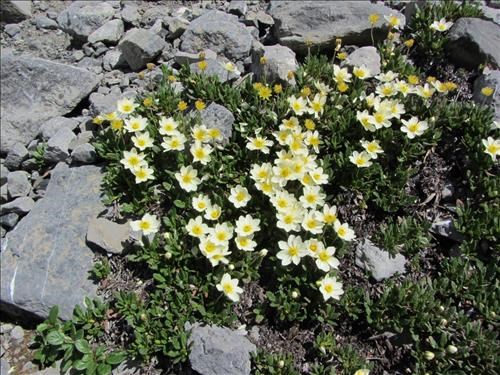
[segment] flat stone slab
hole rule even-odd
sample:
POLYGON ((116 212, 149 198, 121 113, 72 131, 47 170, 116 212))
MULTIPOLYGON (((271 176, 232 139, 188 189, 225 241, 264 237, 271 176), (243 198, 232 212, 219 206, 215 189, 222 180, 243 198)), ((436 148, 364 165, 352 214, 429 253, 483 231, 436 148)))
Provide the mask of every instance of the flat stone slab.
POLYGON ((100 186, 103 174, 98 166, 84 166, 72 168, 60 162, 54 169, 44 197, 38 201, 33 208, 2 241, 2 250, 0 254, 1 279, 0 300, 0 310, 15 315, 25 315, 46 318, 51 307, 58 304, 62 319, 70 319, 74 305, 82 303, 85 296, 95 297, 97 286, 89 278, 88 273, 93 265, 93 252, 86 244, 85 238, 89 221, 97 216, 104 208, 101 199, 100 186))

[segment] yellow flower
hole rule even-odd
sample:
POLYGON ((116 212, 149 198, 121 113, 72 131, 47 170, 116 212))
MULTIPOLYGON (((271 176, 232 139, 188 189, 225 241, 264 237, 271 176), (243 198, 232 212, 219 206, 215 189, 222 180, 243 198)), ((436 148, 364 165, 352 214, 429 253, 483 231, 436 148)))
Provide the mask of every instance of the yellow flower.
POLYGON ((97 125, 101 125, 104 121, 104 118, 101 116, 99 115, 95 117, 94 116, 93 123, 97 125))
POLYGON ((273 89, 276 94, 280 94, 281 93, 283 89, 281 84, 275 84, 273 88, 273 89))
POLYGON ((183 111, 185 111, 187 109, 188 105, 185 101, 181 100, 178 104, 177 106, 178 110, 183 111))
POLYGON ((137 74, 137 75, 139 79, 144 80, 145 76, 145 75, 144 71, 142 71, 137 74))
POLYGON ((315 130, 316 125, 315 125, 314 121, 310 119, 306 119, 304 123, 304 124, 306 128, 307 129, 312 131, 315 130))
POLYGON ((253 85, 254 89, 257 90, 263 86, 264 85, 260 82, 255 82, 253 85))
POLYGON ((205 51, 204 53, 203 51, 199 53, 198 56, 200 60, 204 60, 206 56, 205 51))
POLYGON ((345 82, 341 82, 337 85, 337 89, 342 93, 346 92, 349 88, 349 87, 345 82))
POLYGON ((123 129, 123 120, 119 119, 115 119, 110 122, 110 124, 112 129, 118 131, 123 129))
POLYGON ((374 14, 370 14, 368 18, 370 23, 371 23, 372 26, 376 24, 380 18, 380 15, 375 13, 374 14))
POLYGON ((153 63, 147 63, 146 65, 147 69, 151 71, 152 70, 155 68, 155 64, 153 63))
POLYGON ((406 47, 411 48, 414 44, 415 40, 414 42, 414 39, 409 39, 404 42, 404 43, 406 47))
POLYGON ((263 99, 266 100, 267 100, 271 97, 272 93, 272 89, 266 86, 262 86, 258 88, 258 96, 263 99))
POLYGON ((428 76, 426 80, 428 83, 431 83, 436 81, 436 77, 432 76, 428 76))
POLYGON ((175 76, 173 75, 169 75, 168 78, 169 82, 175 82, 177 80, 175 76))
POLYGON ((206 106, 203 100, 199 99, 195 102, 195 108, 199 111, 204 110, 206 106))
POLYGON ((411 84, 415 85, 419 84, 420 80, 419 79, 416 75, 410 75, 406 78, 408 78, 408 82, 411 84))
POLYGON ((481 89, 481 94, 487 97, 491 96, 494 92, 494 89, 492 87, 486 86, 481 89))
POLYGON ((338 59, 341 60, 345 60, 347 57, 347 53, 345 52, 341 52, 337 54, 338 59))
POLYGON ((259 58, 261 59, 259 60, 260 64, 265 65, 267 62, 267 58, 263 56, 259 58))
POLYGON ((293 71, 289 71, 287 74, 287 79, 289 80, 293 80, 295 76, 295 72, 293 71))
POLYGON ((154 102, 152 98, 150 97, 148 97, 143 100, 143 102, 144 106, 149 107, 151 107, 152 106, 154 102))
POLYGON ((401 26, 401 21, 396 15, 392 14, 389 16, 384 16, 388 24, 391 28, 399 29, 401 26))
POLYGON ((305 98, 311 95, 311 89, 307 86, 305 86, 305 88, 304 86, 300 92, 301 96, 304 98, 305 98))
POLYGON ((447 89, 447 91, 452 91, 456 90, 458 86, 457 85, 456 83, 449 81, 448 81, 444 83, 447 89))
POLYGON ((207 69, 208 65, 208 64, 206 60, 201 60, 203 61, 199 61, 197 65, 198 65, 198 67, 201 71, 205 71, 207 69))

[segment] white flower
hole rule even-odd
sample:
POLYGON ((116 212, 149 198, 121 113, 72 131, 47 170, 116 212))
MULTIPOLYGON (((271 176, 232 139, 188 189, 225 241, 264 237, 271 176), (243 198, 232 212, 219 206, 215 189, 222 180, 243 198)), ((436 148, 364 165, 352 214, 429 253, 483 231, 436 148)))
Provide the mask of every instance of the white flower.
POLYGON ((279 241, 278 245, 281 251, 277 253, 276 257, 281 260, 283 266, 289 265, 291 263, 297 265, 300 263, 300 259, 306 255, 307 255, 307 250, 300 236, 290 235, 287 241, 279 241))
POLYGON ((386 127, 386 128, 391 126, 391 122, 390 120, 392 116, 392 115, 389 111, 385 110, 379 110, 375 112, 374 112, 372 116, 370 116, 368 121, 377 129, 381 129, 382 127, 386 127))
POLYGON ((131 139, 135 147, 142 151, 146 149, 147 148, 153 147, 153 141, 148 132, 144 132, 146 133, 138 133, 137 136, 132 136, 131 139))
POLYGON ((200 238, 200 242, 199 247, 201 252, 205 257, 210 258, 217 254, 223 253, 227 248, 227 246, 221 245, 216 244, 211 236, 203 236, 200 238))
POLYGON ((333 246, 321 249, 316 252, 316 260, 315 262, 318 268, 319 269, 325 272, 329 272, 332 269, 338 269, 339 263, 338 259, 333 256, 335 252, 336 248, 333 246))
POLYGON ((231 254, 231 252, 224 248, 220 247, 218 247, 216 251, 208 257, 208 259, 213 267, 217 266, 219 263, 228 264, 230 260, 226 258, 226 256, 231 254))
POLYGON ((361 369, 357 370, 354 374, 355 375, 369 375, 370 371, 371 370, 365 369, 361 369))
POLYGON ((324 204, 326 196, 321 190, 320 186, 306 186, 303 190, 303 195, 299 199, 302 204, 304 208, 314 208, 318 206, 322 206, 324 204))
POLYGON ((123 98, 125 99, 118 100, 117 103, 117 111, 123 114, 129 114, 133 113, 135 109, 138 105, 133 102, 134 101, 127 98, 123 98))
POLYGON ((190 166, 182 166, 180 172, 175 173, 175 177, 179 183, 181 188, 188 192, 192 191, 196 191, 198 186, 202 181, 197 177, 198 171, 190 166))
POLYGON ((363 110, 365 111, 357 111, 356 116, 357 120, 360 122, 364 129, 373 132, 377 129, 376 128, 372 123, 371 117, 372 117, 367 110, 363 110))
POLYGON ((235 239, 235 243, 238 249, 245 251, 253 251, 257 245, 257 244, 253 239, 253 235, 249 236, 237 236, 235 239))
POLYGON ((353 230, 349 227, 347 223, 341 224, 338 220, 334 222, 334 228, 336 232, 339 237, 340 238, 345 241, 351 241, 356 238, 356 237, 353 230))
POLYGON ((234 228, 228 223, 217 223, 214 228, 209 231, 210 234, 213 240, 216 244, 221 245, 227 244, 228 241, 232 238, 233 238, 233 234, 234 228))
POLYGON ((308 255, 314 258, 316 258, 316 257, 319 252, 325 248, 324 244, 320 241, 314 238, 312 238, 304 242, 306 249, 309 251, 308 255))
POLYGON ((404 124, 401 128, 401 132, 402 130, 406 134, 409 139, 413 139, 415 136, 419 136, 423 134, 425 130, 429 129, 428 128, 428 125, 426 121, 419 121, 418 118, 413 116, 408 120, 403 120, 402 118, 401 122, 404 124))
POLYGON ((334 70, 334 77, 338 84, 348 82, 352 81, 351 80, 352 75, 348 72, 347 68, 342 68, 336 64, 333 66, 334 70))
POLYGON ((233 73, 237 75, 241 74, 240 73, 236 66, 236 65, 231 62, 227 62, 224 64, 222 64, 225 70, 227 70, 229 72, 233 73))
POLYGON ((293 95, 287 99, 289 103, 290 107, 294 112, 297 115, 301 115, 305 113, 307 109, 307 104, 305 100, 301 97, 297 98, 293 95))
POLYGON ((155 215, 146 214, 139 220, 130 222, 130 225, 133 231, 141 231, 145 235, 154 234, 158 232, 160 225, 160 223, 155 215))
POLYGON ((126 120, 125 121, 125 126, 124 128, 129 132, 138 132, 142 131, 146 128, 147 124, 147 119, 143 117, 139 116, 135 117, 132 117, 126 120))
POLYGON ((239 279, 232 279, 229 274, 225 273, 222 278, 219 284, 216 285, 217 290, 222 291, 231 301, 238 302, 240 298, 240 294, 243 293, 243 288, 238 287, 239 279))
POLYGON ((328 175, 324 173, 323 168, 319 167, 317 167, 308 172, 315 184, 320 185, 327 184, 328 182, 328 175))
POLYGON ((450 28, 453 24, 453 22, 447 22, 445 18, 442 18, 438 21, 434 21, 430 26, 430 28, 436 31, 440 32, 444 32, 450 29, 450 28))
POLYGON ((177 133, 177 130, 178 124, 172 117, 166 118, 163 115, 160 119, 159 124, 160 128, 159 129, 159 134, 162 135, 173 135, 177 133))
POLYGON ((277 222, 277 227, 287 232, 293 231, 297 232, 300 231, 300 227, 302 220, 304 216, 304 209, 297 204, 296 204, 288 209, 278 212, 277 217, 278 221, 277 222))
POLYGON ((246 206, 251 197, 246 188, 240 185, 237 185, 237 186, 231 189, 229 198, 228 199, 236 208, 240 208, 246 206))
POLYGON ((166 151, 172 151, 170 150, 180 151, 184 150, 184 145, 186 141, 186 137, 181 133, 176 131, 172 133, 170 137, 164 137, 162 142, 161 145, 164 149, 166 151))
POLYGON ((260 220, 258 219, 254 219, 251 215, 248 215, 244 216, 240 216, 236 222, 236 227, 235 232, 240 236, 249 236, 260 230, 260 220))
POLYGON ((309 106, 308 112, 318 118, 322 115, 324 110, 324 106, 326 102, 326 96, 320 94, 316 94, 311 102, 308 98, 309 106))
POLYGON ((387 71, 389 72, 381 73, 378 75, 374 77, 381 82, 390 82, 394 80, 398 77, 398 73, 394 73, 393 71, 387 71))
POLYGON ((201 212, 205 212, 207 208, 211 205, 210 199, 206 195, 202 194, 199 194, 199 195, 192 198, 192 206, 196 211, 201 212))
POLYGON ((423 86, 417 86, 415 91, 417 95, 425 99, 427 99, 431 98, 435 91, 436 90, 432 87, 430 87, 428 83, 424 83, 426 84, 423 86))
POLYGON ((218 220, 221 214, 222 210, 220 206, 216 204, 211 204, 206 210, 204 216, 207 220, 215 221, 218 220))
POLYGON ((344 292, 342 288, 342 284, 338 282, 335 277, 324 277, 320 282, 320 291, 322 294, 325 301, 331 298, 338 300, 340 299, 340 297, 344 292))
POLYGON ((154 170, 150 168, 146 165, 143 165, 136 168, 132 169, 132 173, 134 174, 135 178, 135 182, 138 184, 149 180, 153 180, 155 178, 154 175, 154 170))
POLYGON ((356 151, 355 150, 349 158, 349 160, 359 168, 368 167, 372 165, 372 162, 370 161, 371 157, 368 153, 364 151, 360 153, 356 151))
POLYGON ((401 19, 395 15, 393 14, 389 15, 390 16, 385 15, 384 17, 388 24, 390 26, 395 29, 400 29, 402 25, 401 24, 401 19))
POLYGON ((210 162, 211 159, 210 154, 211 154, 213 150, 211 146, 209 145, 205 145, 200 142, 196 141, 195 143, 191 145, 190 150, 191 155, 192 154, 193 158, 193 162, 199 162, 203 165, 205 165, 210 162))
POLYGON ((247 137, 248 143, 246 144, 246 148, 250 150, 256 150, 260 151, 265 154, 269 154, 270 150, 269 148, 273 145, 272 141, 267 139, 266 137, 257 136, 253 138, 251 137, 247 137))
POLYGON ((362 80, 366 79, 370 77, 370 72, 368 68, 363 64, 362 66, 358 67, 357 66, 353 68, 353 73, 357 78, 362 80))
POLYGON ((484 152, 488 154, 492 159, 494 161, 496 161, 496 157, 500 154, 500 139, 495 139, 491 137, 486 138, 488 139, 483 139, 482 142, 485 147, 485 148, 484 152))
POLYGON ((192 136, 195 141, 201 142, 205 142, 209 140, 209 136, 208 131, 205 125, 195 125, 192 129, 192 136))
POLYGON ((120 163, 124 165, 124 167, 132 171, 133 170, 142 166, 147 165, 147 162, 144 160, 145 156, 143 153, 138 154, 136 149, 134 148, 130 151, 124 151, 123 156, 123 157, 120 161, 120 163))
POLYGON ((325 204, 323 208, 322 216, 321 218, 323 222, 327 225, 329 225, 333 224, 338 221, 337 214, 337 208, 335 205, 330 207, 328 204, 325 204))
POLYGON ((322 217, 319 212, 315 211, 310 211, 306 213, 305 212, 302 223, 302 228, 307 231, 314 234, 320 234, 323 230, 324 224, 321 219, 322 217))
POLYGON ((190 219, 187 225, 186 226, 186 231, 187 229, 189 235, 193 237, 200 238, 202 238, 209 231, 209 227, 205 224, 203 223, 202 218, 201 216, 198 216, 194 219, 190 219))
POLYGON ((361 140, 360 142, 362 146, 372 159, 377 159, 379 153, 383 153, 383 150, 377 140, 368 141, 364 140, 361 140))

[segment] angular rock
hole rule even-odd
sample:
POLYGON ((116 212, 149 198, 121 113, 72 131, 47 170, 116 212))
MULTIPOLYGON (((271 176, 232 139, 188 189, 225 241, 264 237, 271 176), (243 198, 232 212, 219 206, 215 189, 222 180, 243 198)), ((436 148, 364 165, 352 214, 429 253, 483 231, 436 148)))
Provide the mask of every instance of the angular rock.
POLYGON ((52 137, 62 128, 67 128, 72 131, 79 125, 79 121, 73 118, 68 118, 61 116, 57 116, 43 123, 40 129, 40 134, 43 140, 46 141, 52 137))
POLYGON ((28 158, 29 152, 27 148, 21 143, 15 143, 10 150, 5 160, 5 167, 10 170, 14 170, 19 169, 22 162, 23 161, 28 158))
POLYGON ((184 32, 189 25, 189 21, 181 17, 166 17, 164 21, 166 26, 167 26, 169 32, 167 36, 168 40, 173 40, 179 38, 184 32))
POLYGON ((0 164, 0 185, 4 185, 7 181, 7 176, 9 172, 9 170, 4 164, 0 164))
POLYGON ((120 42, 118 48, 122 51, 124 59, 125 59, 132 70, 139 70, 145 67, 147 63, 152 61, 161 54, 161 52, 165 46, 165 41, 157 35, 145 29, 134 28, 128 31, 120 42))
POLYGON ((355 261, 357 266, 370 272, 373 278, 378 282, 391 277, 396 273, 404 274, 406 272, 405 267, 407 260, 403 255, 397 253, 395 257, 393 257, 386 251, 380 249, 369 240, 365 238, 365 241, 358 244, 356 250, 356 256, 355 261))
POLYGON ((31 185, 29 181, 29 174, 24 171, 12 171, 7 176, 8 194, 11 199, 28 196, 28 195, 31 190, 31 185))
POLYGON ((218 128, 221 132, 223 136, 223 142, 228 143, 232 135, 232 127, 235 119, 232 113, 225 107, 216 103, 212 103, 200 112, 201 119, 203 124, 208 128, 218 128))
MULTIPOLYGON (((30 197, 20 197, 8 203, 4 204, 0 207, 0 213, 8 213, 13 212, 18 214, 23 215, 31 211, 35 204, 34 200, 30 197)), ((2 187, 8 185, 3 185, 2 187)))
POLYGON ((17 24, 7 24, 9 25, 5 25, 4 30, 10 37, 13 37, 18 34, 21 30, 20 26, 17 24))
MULTIPOLYGON (((336 39, 341 38, 344 45, 351 44, 360 46, 372 44, 370 35, 371 25, 368 19, 369 15, 375 13, 379 14, 383 21, 383 16, 393 14, 402 20, 400 24, 404 25, 405 19, 403 15, 397 11, 378 3, 376 4, 363 1, 280 1, 272 0, 269 11, 275 22, 273 33, 279 43, 288 47, 302 55, 306 54, 309 46, 313 46, 315 50, 333 51, 336 39)), ((388 33, 380 20, 374 29, 375 40, 382 40, 388 33)))
POLYGON ((3 0, 0 2, 1 22, 4 23, 15 23, 20 22, 31 17, 32 11, 32 7, 31 0, 3 0))
POLYGON ((2 277, 1 282, 0 309, 13 315, 22 314, 46 318, 52 305, 58 305, 63 319, 70 318, 74 306, 82 303, 85 296, 96 297, 96 285, 89 280, 88 273, 92 267, 93 253, 85 244, 87 223, 104 209, 101 199, 100 186, 102 179, 100 168, 96 166, 84 166, 70 169, 65 163, 59 163, 54 169, 44 198, 39 200, 31 212, 18 223, 13 231, 9 232, 2 243, 1 262, 2 277))
POLYGON ((108 52, 104 55, 103 60, 103 66, 104 70, 109 71, 113 70, 113 69, 125 67, 128 65, 127 62, 124 57, 122 51, 118 49, 113 49, 115 50, 108 50, 108 52))
POLYGON ((88 36, 98 29, 115 14, 115 10, 109 3, 98 1, 75 1, 58 16, 57 20, 61 28, 66 32, 72 36, 77 43, 86 43, 88 36))
POLYGON ((500 50, 498 47, 500 44, 500 26, 491 21, 484 20, 477 18, 460 18, 454 24, 448 32, 448 42, 446 46, 451 58, 458 64, 470 68, 474 68, 487 62, 497 67, 500 65, 500 50))
POLYGON ((360 67, 364 65, 369 69, 371 77, 377 75, 381 72, 381 59, 379 54, 376 48, 372 46, 365 46, 367 47, 362 47, 355 50, 349 54, 345 61, 346 64, 351 66, 360 67))
POLYGON ((111 94, 105 95, 99 93, 95 93, 91 94, 89 99, 91 112, 94 115, 113 112, 116 111, 116 104, 118 100, 122 97, 121 93, 115 92, 109 93, 111 94))
POLYGON ((495 121, 500 121, 500 70, 492 70, 482 75, 475 81, 474 86, 473 99, 476 103, 484 105, 489 105, 494 109, 495 117, 495 121), (484 87, 491 87, 494 91, 491 96, 486 96, 480 92, 484 87))
POLYGON ((15 226, 19 219, 19 215, 15 213, 11 212, 13 213, 9 213, 0 216, 0 225, 8 230, 12 229, 15 226))
POLYGON ((233 62, 237 60, 243 60, 250 55, 252 45, 253 37, 244 25, 238 22, 238 17, 219 11, 213 10, 204 14, 192 21, 182 36, 181 41, 180 49, 186 52, 197 53, 206 48, 208 48, 219 54, 223 55, 233 62))
POLYGON ((56 132, 56 134, 49 139, 46 150, 44 154, 44 160, 48 163, 52 164, 57 162, 62 161, 69 157, 69 146, 72 141, 77 137, 70 129, 63 127, 56 132))
POLYGON ((485 5, 481 5, 481 9, 483 13, 483 18, 490 20, 494 22, 498 25, 500 25, 500 9, 496 9, 490 6, 485 5))
POLYGON ((258 12, 251 11, 246 14, 244 23, 249 26, 251 25, 253 26, 260 27, 258 26, 265 28, 274 25, 274 20, 271 16, 266 13, 262 11, 256 11, 258 12))
POLYGON ((59 26, 57 22, 45 16, 37 16, 35 19, 35 23, 37 28, 40 29, 45 29, 56 30, 60 27, 59 26))
POLYGON ((135 4, 127 3, 126 3, 121 11, 121 15, 122 19, 125 23, 131 24, 135 26, 137 26, 141 17, 135 4))
POLYGON ((120 19, 115 19, 107 22, 88 36, 88 41, 94 44, 98 42, 103 42, 109 44, 116 44, 120 40, 123 35, 124 31, 124 22, 120 19))
POLYGON ((19 326, 15 326, 12 330, 9 335, 11 340, 18 342, 22 341, 24 337, 25 333, 23 328, 19 326))
POLYGON ((179 65, 196 63, 204 59, 209 60, 214 60, 217 58, 217 54, 213 51, 209 49, 205 49, 199 53, 192 53, 177 51, 174 56, 174 61, 179 65), (203 56, 204 58, 200 57, 203 56))
POLYGON ((94 136, 92 131, 83 131, 77 135, 76 139, 71 142, 68 148, 74 151, 78 146, 85 144, 90 143, 94 136))
MULTIPOLYGON (((3 203, 8 201, 8 184, 6 183, 0 187, 0 203, 3 203)), ((0 209, 4 207, 2 206, 0 206, 0 209)))
POLYGON ((39 132, 40 126, 45 121, 56 116, 67 114, 76 107, 78 103, 90 93, 98 85, 98 77, 86 70, 67 65, 27 56, 15 56, 3 53, 0 63, 2 88, 1 93, 0 146, 0 150, 6 154, 17 141, 25 144, 34 139, 39 132))
POLYGON ((227 8, 228 13, 235 14, 233 15, 240 16, 244 16, 247 12, 248 6, 247 8, 247 3, 246 1, 238 0, 232 0, 227 8))
POLYGON ((189 357, 192 369, 203 375, 249 375, 251 370, 251 353, 256 351, 256 347, 245 337, 241 334, 224 327, 212 326, 202 326, 198 324, 194 324, 191 328, 191 334, 189 340, 191 347, 191 351, 189 357))
POLYGON ((90 164, 96 161, 97 155, 94 146, 88 143, 86 143, 77 146, 71 153, 72 161, 73 162, 84 164, 90 164))
POLYGON ((452 240, 457 242, 461 242, 464 240, 464 236, 458 232, 454 226, 452 218, 442 219, 438 218, 431 224, 430 232, 452 240))
POLYGON ((103 218, 95 218, 89 222, 86 238, 87 243, 97 246, 108 253, 115 254, 121 254, 126 247, 130 244, 129 241, 131 234, 131 228, 129 223, 119 224, 103 218))
POLYGON ((290 48, 278 45, 271 46, 263 46, 261 53, 253 53, 252 71, 255 75, 257 80, 261 80, 265 77, 270 82, 275 81, 288 82, 287 76, 290 71, 294 72, 297 70, 298 66, 295 53, 290 48), (264 57, 266 61, 265 64, 261 64, 260 57, 264 57))

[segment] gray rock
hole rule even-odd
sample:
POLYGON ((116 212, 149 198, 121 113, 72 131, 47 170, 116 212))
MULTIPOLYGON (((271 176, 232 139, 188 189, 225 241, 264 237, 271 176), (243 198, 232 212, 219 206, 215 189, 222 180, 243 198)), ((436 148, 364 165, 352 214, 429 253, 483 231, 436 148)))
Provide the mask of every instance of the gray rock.
POLYGON ((474 85, 473 100, 478 104, 491 106, 494 110, 495 116, 495 121, 500 121, 500 70, 492 70, 482 75, 475 81, 474 85), (490 87, 495 90, 492 95, 488 97, 482 94, 481 91, 485 87, 490 87))
POLYGON ((234 0, 233 1, 232 0, 227 8, 228 12, 237 16, 245 16, 245 13, 246 15, 248 9, 247 2, 245 1, 237 0, 239 1, 234 0))
POLYGON ((452 240, 457 242, 461 242, 465 239, 463 235, 458 232, 454 226, 452 218, 442 219, 438 218, 431 224, 430 232, 452 240))
POLYGON ((200 112, 201 119, 203 124, 208 128, 218 128, 221 132, 224 138, 224 143, 228 143, 231 137, 232 133, 232 127, 235 119, 232 113, 225 107, 216 103, 212 103, 200 112))
POLYGON ((97 156, 94 146, 88 143, 84 143, 86 144, 79 145, 75 148, 71 154, 72 160, 72 162, 80 163, 85 164, 90 164, 94 162, 96 160, 97 156))
POLYGON ((115 254, 121 254, 126 247, 130 244, 129 241, 131 234, 131 228, 129 223, 119 224, 103 218, 95 218, 89 222, 86 238, 88 244, 91 244, 97 246, 108 253, 115 254))
POLYGON ((119 49, 114 49, 112 50, 108 50, 104 56, 103 59, 103 66, 104 70, 109 71, 113 70, 114 69, 126 67, 128 65, 121 50, 119 49))
POLYGON ((46 150, 44 154, 44 160, 48 163, 52 164, 61 161, 63 161, 69 157, 69 146, 72 141, 77 137, 70 129, 63 127, 56 132, 56 134, 49 139, 46 150))
MULTIPOLYGON (((0 237, 3 239, 5 236, 7 232, 3 227, 0 227, 0 237)), ((0 356, 2 356, 2 352, 3 348, 4 347, 0 346, 0 356)))
POLYGON ((224 327, 212 326, 202 326, 195 323, 191 329, 191 335, 188 342, 192 345, 189 357, 192 369, 203 375, 249 375, 251 370, 251 353, 256 351, 256 347, 245 337, 241 334, 224 327))
POLYGON ((0 218, 0 225, 8 230, 12 229, 15 226, 19 219, 19 215, 15 213, 7 213, 9 214, 1 215, 0 218))
POLYGON ((483 17, 494 22, 499 25, 500 25, 500 9, 496 9, 493 7, 485 5, 481 5, 481 9, 483 13, 483 17))
POLYGON ((256 12, 252 11, 248 12, 245 17, 245 24, 250 26, 263 27, 265 28, 274 25, 274 20, 271 16, 264 12, 260 10, 256 12))
POLYGON ((253 54, 253 58, 251 70, 254 73, 257 80, 261 80, 265 77, 269 82, 277 81, 284 82, 288 82, 287 74, 291 71, 295 72, 297 70, 298 66, 295 53, 290 48, 278 45, 272 46, 264 46, 258 49, 260 50, 253 54), (266 59, 266 63, 261 65, 260 61, 261 56, 266 59))
POLYGON ((135 28, 128 31, 120 42, 118 48, 122 51, 124 59, 125 59, 132 70, 139 70, 145 67, 147 63, 152 61, 161 54, 161 52, 165 46, 165 41, 157 35, 148 30, 135 28))
POLYGON ((14 327, 14 325, 9 323, 1 323, 0 326, 0 334, 9 334, 12 330, 14 327))
POLYGON ((163 27, 163 21, 160 19, 159 19, 155 21, 155 22, 148 30, 153 33, 163 38, 166 36, 167 32, 163 27))
POLYGON ((2 87, 1 94, 1 104, 0 149, 4 152, 8 152, 17 141, 25 144, 34 139, 39 132, 40 126, 47 120, 56 116, 67 114, 98 85, 98 77, 86 70, 67 65, 27 56, 15 56, 3 53, 0 63, 2 87))
POLYGON ((77 50, 73 52, 72 57, 75 62, 77 62, 83 59, 85 56, 84 52, 80 50, 77 50))
POLYGON ((5 160, 5 166, 10 170, 15 170, 20 168, 22 161, 28 158, 29 152, 27 148, 21 143, 15 143, 10 150, 5 160))
POLYGON ((498 47, 500 44, 500 26, 491 21, 484 20, 476 18, 460 18, 454 24, 448 32, 448 42, 446 46, 452 60, 458 64, 470 68, 474 68, 487 62, 498 67, 500 63, 500 50, 498 47))
POLYGON ((126 3, 121 11, 121 15, 122 19, 125 23, 131 24, 135 26, 137 26, 141 17, 135 4, 127 3, 126 3))
MULTIPOLYGON (((32 210, 35 204, 34 200, 30 197, 20 197, 8 203, 2 205, 0 209, 0 213, 5 214, 3 213, 8 213, 12 212, 16 213, 20 215, 24 215, 32 210)), ((1 187, 7 186, 7 184, 1 187)))
POLYGON ((94 53, 93 55, 94 57, 98 57, 108 51, 108 47, 102 42, 99 41, 93 44, 94 49, 94 53))
POLYGON ((45 29, 56 30, 60 27, 59 26, 57 22, 45 16, 37 16, 35 19, 36 27, 39 29, 45 29))
POLYGON ((89 99, 90 105, 91 113, 95 115, 99 114, 108 113, 116 111, 116 105, 117 101, 122 97, 121 93, 116 92, 112 92, 107 95, 96 93, 91 94, 89 99))
POLYGON ((76 139, 71 142, 69 146, 69 149, 74 150, 79 146, 85 144, 90 143, 91 141, 94 137, 94 135, 92 131, 83 131, 77 135, 76 139))
POLYGON ((115 19, 107 22, 88 36, 88 41, 92 43, 103 42, 109 44, 116 44, 120 40, 123 35, 124 31, 124 22, 120 19, 115 19))
MULTIPOLYGON (((0 202, 3 203, 8 201, 8 184, 6 183, 0 187, 0 202)), ((0 209, 4 207, 2 206, 0 206, 0 209)))
POLYGON ((10 37, 13 37, 18 34, 21 30, 20 26, 17 24, 7 24, 9 25, 5 25, 4 30, 10 37))
POLYGON ((73 37, 75 41, 82 44, 86 42, 89 35, 98 29, 111 18, 115 14, 115 10, 109 3, 98 1, 75 1, 58 16, 57 20, 61 28, 62 29, 73 37))
POLYGON ((169 32, 167 36, 168 41, 169 40, 173 40, 179 38, 184 32, 189 25, 189 21, 181 17, 165 17, 164 21, 166 26, 167 26, 169 32))
POLYGON ((102 60, 98 58, 90 57, 84 57, 83 59, 79 61, 77 65, 82 68, 85 68, 86 70, 95 74, 99 74, 103 71, 102 64, 102 60))
POLYGON ((397 253, 395 257, 393 257, 386 251, 380 249, 369 240, 365 238, 365 241, 358 244, 356 248, 356 255, 355 262, 357 266, 370 272, 373 278, 378 282, 391 277, 396 273, 404 274, 406 272, 405 267, 407 260, 403 255, 397 253))
POLYGON ((0 185, 4 185, 7 181, 7 176, 9 172, 9 170, 3 163, 1 164, 0 165, 0 185))
POLYGON ((371 76, 378 75, 381 71, 381 59, 379 54, 376 48, 372 46, 365 46, 357 49, 350 53, 345 61, 346 64, 351 66, 360 67, 364 65, 369 69, 371 76))
POLYGON ((254 38, 244 25, 238 22, 237 16, 227 14, 213 9, 191 22, 181 38, 181 42, 180 49, 186 52, 197 53, 203 49, 208 48, 219 54, 223 55, 232 61, 243 60, 250 55, 252 44, 254 38))
POLYGON ((214 60, 205 60, 207 64, 206 70, 201 70, 198 65, 198 63, 194 63, 190 65, 191 72, 207 76, 213 76, 218 77, 220 82, 226 82, 229 78, 229 73, 222 65, 220 61, 214 60))
POLYGON ((1 262, 2 277, 1 282, 1 300, 0 309, 11 314, 26 314, 42 318, 46 318, 52 305, 58 305, 63 320, 70 318, 74 306, 82 303, 85 296, 96 297, 96 285, 87 277, 93 262, 93 253, 85 244, 85 238, 88 222, 104 209, 101 199, 100 187, 102 179, 101 169, 96 166, 83 166, 71 169, 65 163, 59 163, 54 169, 44 198, 40 199, 30 213, 19 222, 13 231, 9 232, 2 243, 1 262))
POLYGON ((18 0, 2 0, 0 3, 0 11, 2 15, 1 22, 4 23, 15 23, 20 22, 31 17, 32 11, 32 5, 30 0, 26 0, 22 1, 18 0))
POLYGON ((209 60, 214 60, 217 58, 217 54, 213 51, 209 49, 205 49, 199 53, 191 53, 180 51, 176 51, 174 57, 174 61, 179 65, 196 63, 204 59, 209 60), (201 59, 201 53, 205 57, 201 59))
MULTIPOLYGON (((397 11, 383 5, 366 2, 355 1, 280 1, 273 0, 268 11, 274 20, 273 34, 280 44, 285 45, 301 55, 306 54, 309 46, 314 47, 314 51, 319 50, 333 51, 335 44, 335 39, 342 38, 342 44, 367 45, 372 45, 370 34, 371 26, 368 19, 370 14, 376 13, 381 16, 393 14, 400 18, 403 26, 406 20, 403 15, 397 11)), ((380 20, 374 29, 375 40, 378 41, 386 38, 387 30, 380 20)))
POLYGON ((24 336, 24 330, 23 328, 19 326, 15 326, 12 330, 9 335, 11 340, 12 340, 16 342, 20 342, 23 340, 24 336))
POLYGON ((72 131, 76 129, 79 123, 76 119, 72 118, 68 118, 61 116, 57 116, 43 123, 40 129, 40 134, 41 138, 45 141, 49 140, 52 137, 62 128, 66 128, 72 131))
POLYGON ((31 189, 31 185, 29 181, 29 174, 24 171, 13 171, 8 174, 7 177, 8 193, 10 198, 12 199, 20 197, 24 197, 28 195, 31 189))
POLYGON ((9 372, 11 368, 9 364, 4 358, 0 359, 0 373, 3 374, 9 374, 9 372))
POLYGON ((22 169, 26 171, 33 171, 37 169, 38 169, 39 166, 37 160, 33 158, 29 158, 22 162, 21 166, 21 170, 22 169))

